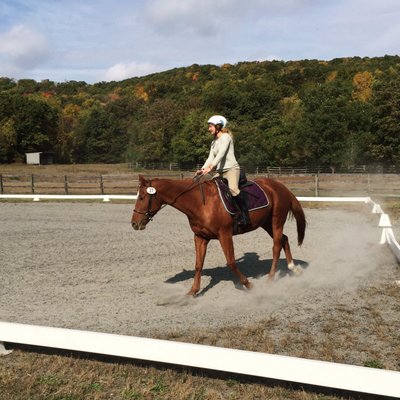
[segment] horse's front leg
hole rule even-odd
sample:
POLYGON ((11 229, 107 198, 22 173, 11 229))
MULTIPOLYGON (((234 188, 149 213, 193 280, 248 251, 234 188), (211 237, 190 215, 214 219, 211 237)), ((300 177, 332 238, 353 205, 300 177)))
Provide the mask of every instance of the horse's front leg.
POLYGON ((200 289, 201 275, 203 267, 209 240, 195 234, 194 237, 196 255, 195 268, 195 274, 194 279, 191 290, 186 294, 194 296, 197 292, 198 293, 200 289))
POLYGON ((240 283, 244 285, 248 289, 252 288, 253 284, 248 280, 246 276, 242 274, 238 267, 237 267, 235 258, 233 242, 232 233, 227 233, 225 234, 220 234, 219 239, 221 245, 226 258, 227 264, 231 269, 235 275, 239 278, 240 283))

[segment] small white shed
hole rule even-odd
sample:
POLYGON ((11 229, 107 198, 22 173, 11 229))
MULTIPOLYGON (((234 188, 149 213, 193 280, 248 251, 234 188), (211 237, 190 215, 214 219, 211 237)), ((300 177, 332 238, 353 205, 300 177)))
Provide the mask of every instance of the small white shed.
POLYGON ((25 153, 26 157, 26 163, 29 164, 39 165, 44 164, 52 164, 53 162, 53 154, 48 152, 34 152, 32 153, 25 153))

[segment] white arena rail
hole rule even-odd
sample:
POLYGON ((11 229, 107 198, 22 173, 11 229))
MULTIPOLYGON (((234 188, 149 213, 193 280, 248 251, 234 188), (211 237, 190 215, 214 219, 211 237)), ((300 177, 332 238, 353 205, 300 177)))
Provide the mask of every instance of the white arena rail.
POLYGON ((19 200, 28 199, 32 199, 33 201, 48 200, 102 200, 107 203, 113 199, 118 200, 137 200, 137 195, 52 195, 32 194, 28 195, 24 194, 0 194, 0 199, 15 199, 19 200))
POLYGON ((0 322, 0 339, 4 342, 21 343, 30 345, 116 356, 204 369, 279 380, 356 392, 383 396, 400 397, 400 372, 306 359, 196 344, 85 331, 68 329, 0 322))
POLYGON ((378 225, 382 230, 380 241, 381 245, 387 243, 396 258, 397 262, 400 262, 400 245, 396 240, 393 232, 391 223, 388 214, 384 213, 380 205, 376 203, 369 197, 297 197, 299 201, 312 202, 341 202, 339 203, 348 202, 355 202, 368 204, 372 205, 372 213, 376 214, 380 214, 380 219, 378 225))
MULTIPOLYGON (((0 354, 7 354, 11 352, 4 347, 4 342, 15 343, 122 357, 184 366, 272 379, 369 394, 400 398, 400 372, 284 356, 179 342, 59 328, 0 322, 0 354)), ((314 202, 358 202, 372 205, 372 213, 380 215, 378 227, 382 229, 380 243, 388 245, 400 263, 400 246, 395 238, 389 216, 383 212, 382 208, 368 197, 298 197, 299 201, 314 202)), ((86 195, 80 196, 64 195, 0 195, 0 199, 31 199, 35 201, 57 199, 88 199, 108 201, 115 199, 135 200, 138 196, 110 195, 86 195)))

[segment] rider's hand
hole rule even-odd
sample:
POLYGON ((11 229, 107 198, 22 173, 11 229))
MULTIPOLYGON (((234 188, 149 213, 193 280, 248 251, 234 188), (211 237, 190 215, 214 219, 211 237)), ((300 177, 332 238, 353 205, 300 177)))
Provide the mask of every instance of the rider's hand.
POLYGON ((204 175, 210 173, 212 171, 212 167, 208 167, 210 166, 203 168, 202 168, 196 171, 196 175, 204 175))

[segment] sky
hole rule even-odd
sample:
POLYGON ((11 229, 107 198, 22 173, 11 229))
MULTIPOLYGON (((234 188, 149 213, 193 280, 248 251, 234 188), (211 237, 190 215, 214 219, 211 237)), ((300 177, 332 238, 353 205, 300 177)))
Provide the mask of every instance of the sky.
POLYGON ((400 54, 400 0, 67 0, 0 0, 0 76, 17 79, 51 80, 55 82, 82 81, 89 83, 121 80, 194 64, 209 64, 218 65, 248 61, 282 60, 289 61, 309 59, 328 60, 344 57, 375 57, 400 54))

